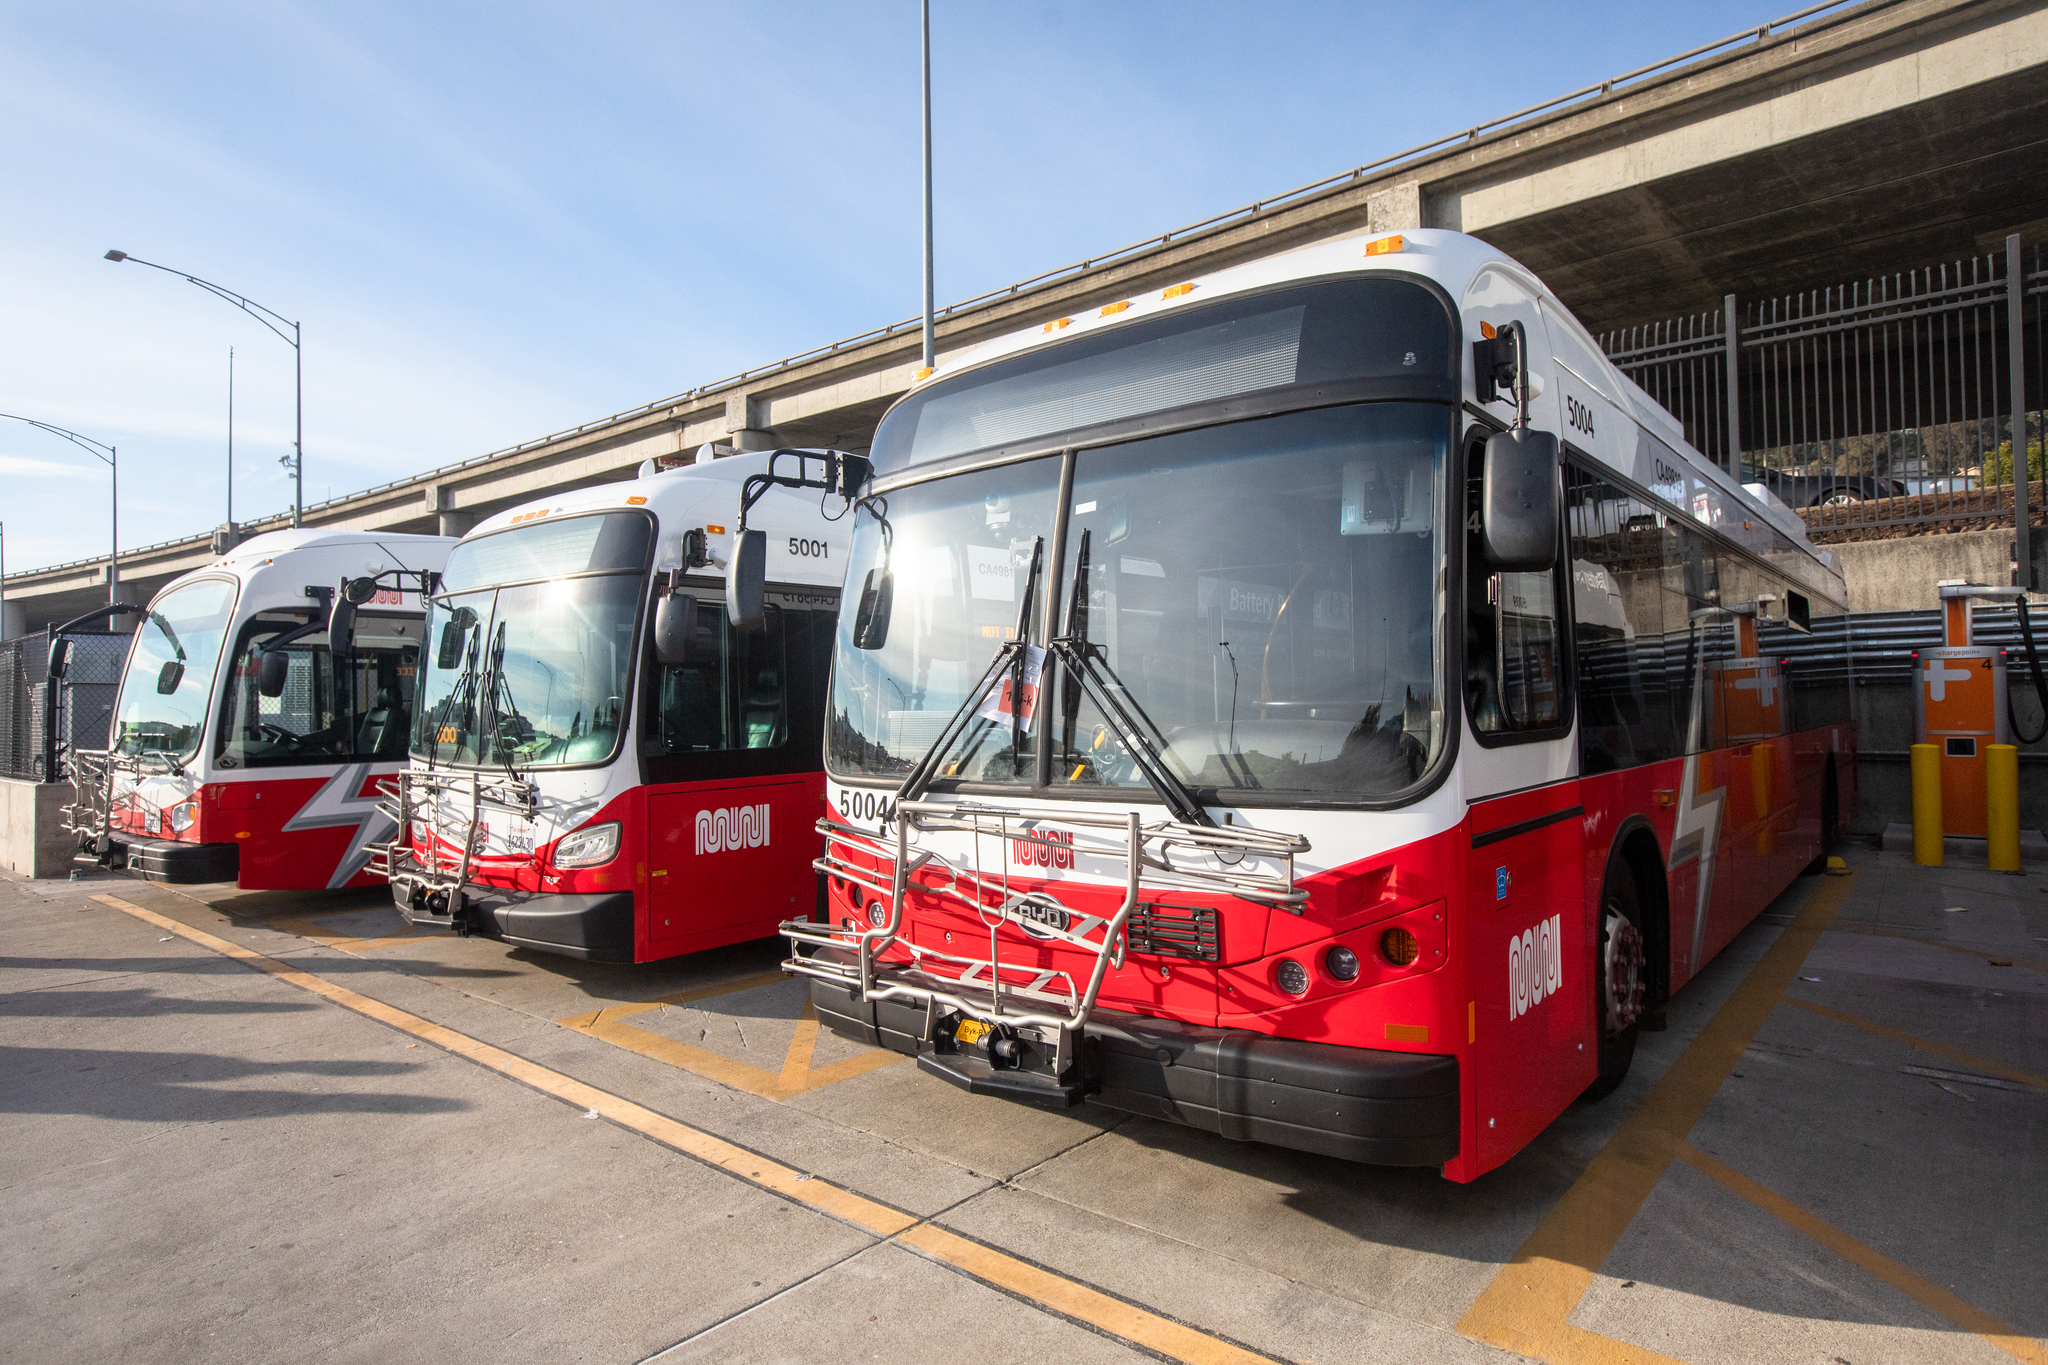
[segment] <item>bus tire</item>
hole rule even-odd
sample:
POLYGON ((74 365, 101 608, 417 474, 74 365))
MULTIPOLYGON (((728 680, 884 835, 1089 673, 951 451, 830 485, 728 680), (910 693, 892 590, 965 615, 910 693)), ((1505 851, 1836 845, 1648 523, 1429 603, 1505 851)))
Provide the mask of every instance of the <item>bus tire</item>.
POLYGON ((1838 780, 1834 763, 1831 757, 1824 772, 1820 817, 1820 854, 1802 870, 1806 875, 1818 875, 1826 870, 1830 856, 1840 852, 1838 780))
POLYGON ((1626 858, 1616 858, 1610 866, 1600 901, 1600 921, 1594 938, 1593 965, 1595 1023, 1598 1039, 1598 1073, 1582 1097, 1588 1100, 1600 1099, 1617 1089, 1630 1070, 1646 1001, 1646 958, 1644 950, 1642 896, 1633 870, 1626 858))

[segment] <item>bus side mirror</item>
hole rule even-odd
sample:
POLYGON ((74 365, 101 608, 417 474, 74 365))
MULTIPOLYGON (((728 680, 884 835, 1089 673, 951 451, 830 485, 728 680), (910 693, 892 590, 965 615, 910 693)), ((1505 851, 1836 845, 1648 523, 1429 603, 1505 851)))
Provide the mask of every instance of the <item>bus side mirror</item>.
POLYGON ((766 533, 756 529, 739 533, 727 569, 727 613, 733 629, 758 630, 765 624, 765 575, 766 533))
POLYGON ((161 666, 156 683, 156 692, 161 695, 170 695, 175 693, 180 685, 185 668, 184 664, 177 660, 168 660, 161 666))
POLYGON ((1555 436, 1525 427, 1493 434, 1486 441, 1483 459, 1482 520, 1486 561, 1492 568, 1510 572, 1542 572, 1555 566, 1561 509, 1558 472, 1558 445, 1555 436))
POLYGON ((47 675, 52 678, 62 678, 67 671, 73 642, 67 637, 60 636, 53 639, 49 648, 47 664, 47 675))
POLYGON ((340 591, 340 597, 354 605, 361 605, 369 603, 378 591, 375 578, 369 577, 359 577, 343 581, 340 591))
POLYGON ((257 666, 257 681, 259 693, 265 697, 276 698, 281 696, 285 687, 289 670, 289 658, 283 649, 267 649, 259 652, 257 666))
POLYGON ((328 625, 328 646, 332 655, 347 655, 353 653, 353 634, 356 605, 345 594, 337 594, 332 608, 328 625))
POLYGON ((680 667, 692 663, 699 622, 698 601, 694 596, 672 592, 663 596, 657 605, 655 619, 655 651, 658 662, 665 666, 680 667))
POLYGON ((868 571, 857 610, 853 633, 855 647, 865 651, 882 649, 886 643, 893 603, 893 573, 887 568, 868 571))

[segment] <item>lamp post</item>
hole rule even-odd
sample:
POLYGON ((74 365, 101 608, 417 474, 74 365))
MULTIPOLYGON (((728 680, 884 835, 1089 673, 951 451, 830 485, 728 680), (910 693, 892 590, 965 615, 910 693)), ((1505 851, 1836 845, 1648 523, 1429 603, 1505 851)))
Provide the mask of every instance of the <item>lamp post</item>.
POLYGON ((272 310, 230 290, 173 268, 142 260, 119 250, 108 250, 104 258, 115 263, 128 261, 171 273, 233 304, 256 318, 295 350, 296 415, 293 466, 295 487, 292 527, 300 528, 303 516, 303 371, 300 323, 289 320, 272 310), (290 335, 285 334, 284 327, 291 328, 290 335))
POLYGON ((921 0, 922 47, 923 199, 923 302, 921 367, 927 375, 936 365, 934 316, 934 300, 931 85, 930 66, 930 0, 921 0))
POLYGON ((71 441, 110 466, 112 472, 110 500, 109 604, 118 604, 118 469, 116 448, 49 423, 12 414, 0 413, 0 418, 22 421, 32 426, 71 441))

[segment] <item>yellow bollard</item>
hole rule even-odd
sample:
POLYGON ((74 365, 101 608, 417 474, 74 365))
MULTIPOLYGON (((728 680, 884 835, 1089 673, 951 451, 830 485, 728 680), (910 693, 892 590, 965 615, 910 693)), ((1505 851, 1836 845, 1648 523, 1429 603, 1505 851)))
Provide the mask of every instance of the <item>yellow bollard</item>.
POLYGON ((2018 780, 2017 747, 2010 745, 1993 744, 1986 747, 1988 865, 1990 870, 2017 873, 2022 870, 2019 842, 2018 780))
POLYGON ((1944 838, 1942 821, 1941 762, 1939 745, 1914 743, 1911 747, 1911 772, 1914 862, 1919 865, 1942 866, 1944 859, 1944 838))

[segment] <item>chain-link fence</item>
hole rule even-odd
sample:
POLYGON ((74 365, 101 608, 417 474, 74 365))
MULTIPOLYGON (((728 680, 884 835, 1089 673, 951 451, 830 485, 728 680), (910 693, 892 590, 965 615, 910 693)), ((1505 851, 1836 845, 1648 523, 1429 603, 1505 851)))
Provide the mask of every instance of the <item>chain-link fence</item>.
POLYGON ((70 648, 63 676, 53 683, 47 672, 53 635, 48 631, 0 642, 0 777, 42 782, 67 780, 69 752, 107 748, 122 668, 131 636, 117 633, 67 633, 70 648))
POLYGON ((2030 525, 2042 524, 2048 503, 2048 457, 2043 451, 2044 346, 2048 346, 2048 258, 2013 237, 2000 252, 1762 300, 1725 299, 1721 309, 1609 333, 1600 340, 1611 361, 1683 422, 1688 442, 1751 482, 1760 482, 1802 514, 1819 539, 2012 526, 2020 504, 2030 525), (2014 459, 2015 408, 2025 418, 2024 456, 2014 459))

